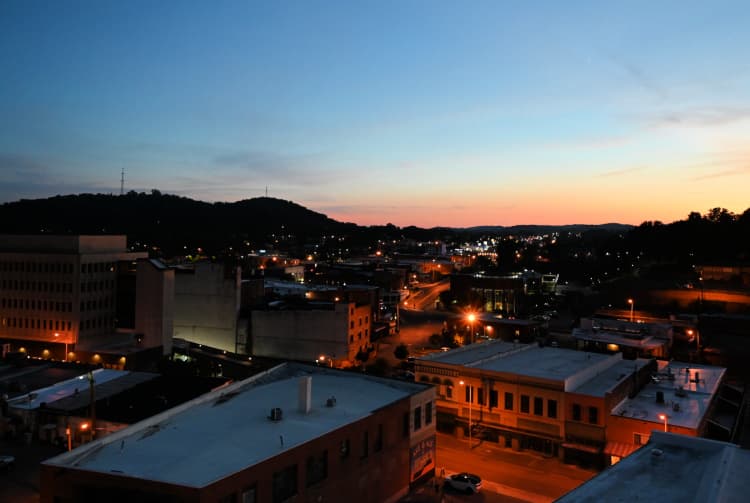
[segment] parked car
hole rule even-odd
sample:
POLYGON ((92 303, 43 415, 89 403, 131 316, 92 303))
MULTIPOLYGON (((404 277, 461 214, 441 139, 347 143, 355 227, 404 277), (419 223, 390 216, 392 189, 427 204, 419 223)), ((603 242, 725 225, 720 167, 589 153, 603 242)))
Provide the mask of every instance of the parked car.
POLYGON ((0 455, 0 469, 5 470, 13 468, 15 463, 15 459, 14 456, 8 455, 0 455))
POLYGON ((450 475, 445 480, 445 485, 450 487, 458 491, 464 492, 468 494, 477 493, 480 491, 482 484, 482 480, 478 475, 464 472, 450 475))

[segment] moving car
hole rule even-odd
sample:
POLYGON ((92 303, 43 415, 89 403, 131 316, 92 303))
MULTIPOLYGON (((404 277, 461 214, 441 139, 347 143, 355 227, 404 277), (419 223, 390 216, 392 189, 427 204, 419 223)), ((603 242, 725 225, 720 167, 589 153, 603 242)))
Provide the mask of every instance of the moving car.
POLYGON ((450 487, 458 491, 464 492, 468 494, 474 493, 478 493, 481 488, 482 484, 481 478, 477 475, 465 472, 453 474, 445 478, 445 485, 450 487))

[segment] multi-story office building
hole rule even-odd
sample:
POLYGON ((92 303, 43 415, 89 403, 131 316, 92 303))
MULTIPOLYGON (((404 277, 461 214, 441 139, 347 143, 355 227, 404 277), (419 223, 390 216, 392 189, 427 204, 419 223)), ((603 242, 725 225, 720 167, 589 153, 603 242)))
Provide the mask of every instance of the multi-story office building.
POLYGON ((104 344, 115 335, 118 269, 123 262, 130 263, 148 254, 128 252, 125 236, 43 236, 2 235, 0 239, 0 338, 7 350, 26 351, 37 356, 66 359, 76 347, 104 344))
POLYGON ((41 473, 41 503, 110 501, 115 502, 280 502, 327 501, 394 502, 406 495, 411 484, 435 474, 435 454, 434 387, 417 383, 392 380, 307 365, 286 363, 269 371, 232 384, 42 463, 41 473))

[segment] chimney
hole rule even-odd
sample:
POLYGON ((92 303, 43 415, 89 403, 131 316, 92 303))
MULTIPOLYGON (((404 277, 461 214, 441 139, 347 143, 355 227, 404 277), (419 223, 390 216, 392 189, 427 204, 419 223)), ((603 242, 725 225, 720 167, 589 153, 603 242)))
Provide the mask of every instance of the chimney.
POLYGON ((299 382, 298 393, 299 411, 304 414, 310 413, 311 408, 311 404, 312 398, 311 393, 312 377, 306 376, 301 378, 299 382))

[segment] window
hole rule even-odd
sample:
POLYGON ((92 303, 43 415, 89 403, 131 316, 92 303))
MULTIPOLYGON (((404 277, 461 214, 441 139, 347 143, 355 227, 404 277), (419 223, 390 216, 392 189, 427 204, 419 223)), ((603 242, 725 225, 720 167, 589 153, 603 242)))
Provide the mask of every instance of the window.
POLYGON ((484 395, 484 389, 482 388, 478 388, 477 391, 477 403, 481 406, 485 404, 484 395))
POLYGON ((598 408, 594 407, 589 407, 588 412, 588 422, 592 424, 598 424, 598 408))
POLYGON ((530 407, 530 401, 529 396, 525 395, 521 395, 521 399, 520 410, 523 413, 529 413, 530 407))
POLYGON ((350 442, 348 438, 346 439, 341 441, 340 448, 340 456, 343 460, 344 459, 348 457, 350 453, 350 442))
POLYGON ((416 407, 414 410, 414 430, 416 431, 420 429, 421 427, 422 415, 422 411, 421 407, 416 407))
POLYGON ((281 503, 289 499, 297 494, 297 465, 295 464, 273 474, 272 481, 272 501, 275 503, 281 503))
POLYGON ((244 490, 241 494, 240 503, 257 503, 257 489, 255 485, 254 485, 244 490))
POLYGON ((382 450, 383 446, 383 426, 382 424, 378 424, 376 438, 375 437, 374 447, 373 445, 374 452, 379 452, 382 450))
POLYGON ((408 437, 410 433, 410 421, 409 414, 410 413, 406 412, 403 414, 402 423, 402 433, 404 437, 408 437))
POLYGON ((306 488, 319 483, 327 478, 327 450, 324 450, 322 453, 316 456, 310 456, 307 458, 306 471, 306 488))
POLYGON ((550 418, 557 418, 557 401, 555 400, 549 399, 547 402, 547 416, 550 418))
POLYGON ((425 406, 425 424, 428 425, 432 423, 433 409, 433 404, 432 402, 428 402, 425 406))
POLYGON ((504 395, 504 409, 507 410, 513 410, 514 404, 513 405, 514 400, 513 393, 509 392, 505 392, 504 395))
POLYGON ((640 433, 634 433, 634 444, 637 445, 644 445, 647 441, 648 439, 643 437, 645 436, 640 433))
POLYGON ((446 397, 448 398, 452 398, 452 386, 448 385, 447 387, 446 385, 446 397))
POLYGON ((543 415, 543 402, 544 402, 543 398, 539 397, 534 397, 534 415, 541 416, 543 415))
POLYGON ((363 433, 362 442, 362 453, 361 458, 367 458, 369 454, 369 433, 370 432, 366 431, 363 433))
POLYGON ((498 406, 498 391, 496 390, 490 390, 489 395, 489 407, 492 408, 497 408, 498 406))
POLYGON ((573 404, 572 409, 572 417, 574 421, 581 421, 582 413, 581 406, 578 404, 573 404))

